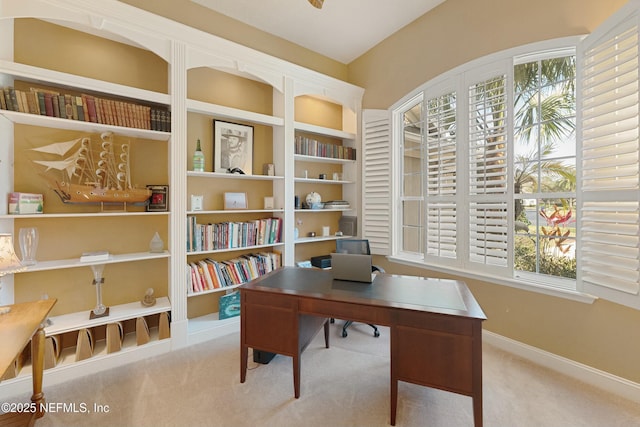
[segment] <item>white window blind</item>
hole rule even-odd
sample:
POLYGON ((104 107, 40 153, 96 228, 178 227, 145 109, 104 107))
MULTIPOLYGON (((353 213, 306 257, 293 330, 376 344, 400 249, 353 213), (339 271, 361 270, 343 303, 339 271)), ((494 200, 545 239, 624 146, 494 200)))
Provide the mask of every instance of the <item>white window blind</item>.
POLYGON ((501 75, 468 85, 469 120, 468 124, 469 162, 468 214, 469 218, 469 262, 491 266, 506 267, 508 262, 508 216, 507 181, 508 175, 507 164, 507 112, 508 104, 506 75, 501 75))
POLYGON ((391 204, 391 187, 390 134, 389 115, 387 110, 364 110, 363 115, 363 154, 362 158, 363 178, 363 237, 369 240, 372 254, 387 255, 391 254, 391 216, 390 212, 391 204))
POLYGON ((640 308, 640 166, 639 123, 638 18, 636 14, 616 15, 602 27, 602 33, 594 33, 583 41, 580 68, 582 102, 581 107, 581 146, 582 159, 580 179, 581 189, 580 207, 582 215, 580 225, 582 246, 579 256, 579 277, 584 291, 633 307, 640 308))
POLYGON ((456 259, 457 255, 457 186, 458 176, 457 171, 456 92, 451 92, 442 95, 429 98, 425 101, 424 116, 424 128, 425 150, 423 154, 423 168, 424 174, 426 228, 425 243, 426 257, 432 256, 456 259))

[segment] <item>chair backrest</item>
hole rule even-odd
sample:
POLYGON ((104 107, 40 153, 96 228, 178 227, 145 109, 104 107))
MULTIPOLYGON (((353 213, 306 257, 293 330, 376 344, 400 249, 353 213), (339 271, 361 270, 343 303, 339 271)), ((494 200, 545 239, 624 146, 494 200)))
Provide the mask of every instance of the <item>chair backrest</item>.
POLYGON ((337 239, 336 242, 336 252, 339 253, 357 254, 366 255, 371 255, 370 250, 369 241, 365 239, 337 239))

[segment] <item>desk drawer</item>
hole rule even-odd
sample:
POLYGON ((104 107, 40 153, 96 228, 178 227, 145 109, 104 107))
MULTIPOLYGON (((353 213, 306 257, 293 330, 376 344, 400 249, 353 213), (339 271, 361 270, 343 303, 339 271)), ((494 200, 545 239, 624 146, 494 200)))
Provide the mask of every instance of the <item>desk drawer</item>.
POLYGON ((391 310, 385 307, 373 307, 365 305, 345 302, 330 301, 312 298, 305 298, 300 300, 299 305, 300 312, 329 317, 352 320, 367 323, 373 323, 379 325, 390 325, 390 316, 391 310))
POLYGON ((452 334, 471 336, 473 332, 473 325, 474 319, 470 319, 458 316, 422 312, 403 310, 396 310, 394 314, 394 325, 412 327, 422 329, 427 329, 433 331, 440 331, 452 334))
POLYGON ((248 304, 265 305, 271 307, 276 307, 290 309, 294 309, 297 303, 295 298, 287 295, 279 294, 273 294, 265 292, 244 290, 241 290, 241 294, 245 296, 242 302, 248 304))

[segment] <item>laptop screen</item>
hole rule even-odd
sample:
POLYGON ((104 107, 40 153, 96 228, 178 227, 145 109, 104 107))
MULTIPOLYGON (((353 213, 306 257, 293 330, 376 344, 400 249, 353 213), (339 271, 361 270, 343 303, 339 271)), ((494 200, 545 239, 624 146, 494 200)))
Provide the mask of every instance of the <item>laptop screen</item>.
POLYGON ((353 281, 371 283, 372 281, 372 256, 370 255, 339 253, 331 253, 331 269, 334 279, 337 280, 353 281))

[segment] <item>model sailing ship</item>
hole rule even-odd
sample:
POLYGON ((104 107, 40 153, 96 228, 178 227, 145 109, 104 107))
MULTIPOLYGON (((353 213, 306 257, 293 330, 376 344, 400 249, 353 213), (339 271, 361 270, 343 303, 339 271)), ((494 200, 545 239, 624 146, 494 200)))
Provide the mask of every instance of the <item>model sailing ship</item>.
POLYGON ((58 155, 64 159, 51 161, 41 160, 34 160, 34 162, 47 167, 44 175, 58 196, 66 203, 137 203, 146 202, 152 194, 148 188, 140 189, 136 188, 132 185, 129 158, 130 147, 127 143, 117 144, 113 141, 113 135, 110 131, 100 134, 101 142, 97 143, 86 137, 76 139, 69 141, 59 142, 31 149, 38 152, 58 155), (56 170, 58 175, 55 179, 48 174, 52 170, 56 170))

